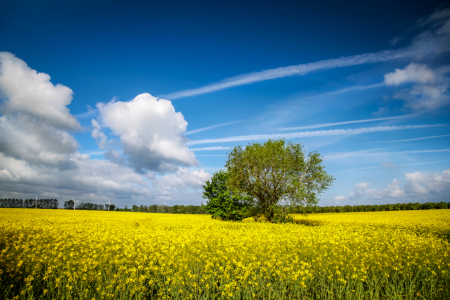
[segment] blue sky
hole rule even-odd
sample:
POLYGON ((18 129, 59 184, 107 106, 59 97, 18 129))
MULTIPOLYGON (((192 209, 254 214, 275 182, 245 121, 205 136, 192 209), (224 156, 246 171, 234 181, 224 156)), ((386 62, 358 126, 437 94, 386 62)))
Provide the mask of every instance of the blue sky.
POLYGON ((73 199, 102 203, 110 199, 120 206, 136 204, 201 204, 202 183, 225 164, 227 152, 231 147, 274 138, 282 138, 303 144, 306 151, 317 151, 323 155, 328 172, 336 178, 334 185, 321 197, 320 205, 346 205, 438 201, 447 201, 450 190, 450 77, 450 9, 447 3, 432 1, 322 2, 318 3, 246 1, 166 1, 159 3, 104 1, 2 1, 0 5, 0 156, 0 197, 56 197, 62 201, 73 199))

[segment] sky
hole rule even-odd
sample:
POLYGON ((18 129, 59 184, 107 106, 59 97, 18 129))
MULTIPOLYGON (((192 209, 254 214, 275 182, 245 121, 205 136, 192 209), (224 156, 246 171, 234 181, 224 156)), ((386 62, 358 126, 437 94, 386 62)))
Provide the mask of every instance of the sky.
POLYGON ((450 4, 439 1, 319 1, 46 1, 0 0, 0 198, 56 198, 62 203, 70 199, 103 204, 109 201, 121 207, 128 205, 199 205, 202 201, 202 185, 217 171, 223 168, 229 151, 235 146, 281 138, 304 146, 305 152, 316 151, 322 155, 327 172, 335 177, 334 184, 320 196, 320 206, 450 201, 450 4))

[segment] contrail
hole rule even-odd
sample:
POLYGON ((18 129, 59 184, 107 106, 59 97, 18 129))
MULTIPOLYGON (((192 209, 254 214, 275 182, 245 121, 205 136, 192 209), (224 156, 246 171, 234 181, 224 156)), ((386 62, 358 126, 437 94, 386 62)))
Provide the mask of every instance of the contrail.
POLYGON ((211 147, 195 148, 191 148, 188 150, 195 151, 203 151, 220 150, 227 150, 231 149, 230 147, 216 146, 215 147, 211 147))
POLYGON ((213 129, 224 126, 230 125, 241 122, 243 121, 234 121, 230 122, 222 123, 210 126, 197 129, 185 132, 184 135, 189 135, 195 133, 196 133, 213 129))
POLYGON ((360 157, 373 156, 388 155, 409 154, 430 153, 450 152, 450 149, 436 149, 434 150, 413 150, 409 151, 387 152, 367 152, 367 150, 362 151, 348 152, 334 153, 327 155, 324 156, 324 159, 334 159, 350 157, 360 157))
POLYGON ((360 120, 348 121, 333 123, 327 123, 311 125, 299 127, 278 128, 276 129, 282 131, 287 130, 311 129, 326 127, 349 124, 360 123, 377 121, 388 120, 406 118, 415 116, 418 114, 410 114, 410 115, 391 117, 380 118, 368 119, 360 120))
POLYGON ((238 136, 223 138, 211 139, 193 140, 187 143, 190 145, 204 144, 213 143, 228 142, 256 140, 279 139, 289 139, 307 137, 330 136, 336 136, 355 135, 365 133, 384 131, 389 131, 411 129, 417 129, 435 127, 445 125, 439 124, 434 125, 417 125, 387 126, 367 127, 355 129, 346 129, 324 130, 304 132, 273 134, 250 135, 242 136, 238 136))
POLYGON ((199 88, 184 90, 160 96, 161 98, 170 99, 170 100, 210 93, 228 88, 250 84, 274 79, 298 75, 304 75, 314 71, 360 65, 368 63, 384 62, 411 56, 417 53, 418 50, 413 47, 408 47, 403 49, 393 50, 387 50, 374 53, 369 53, 351 56, 342 57, 335 59, 322 60, 317 62, 296 65, 265 70, 257 72, 253 72, 231 77, 215 83, 209 84, 199 88))
POLYGON ((445 137, 450 136, 450 134, 447 134, 445 135, 431 136, 418 138, 410 139, 400 140, 384 141, 373 142, 371 143, 376 143, 387 142, 385 143, 394 142, 402 142, 413 141, 427 139, 434 138, 445 137))

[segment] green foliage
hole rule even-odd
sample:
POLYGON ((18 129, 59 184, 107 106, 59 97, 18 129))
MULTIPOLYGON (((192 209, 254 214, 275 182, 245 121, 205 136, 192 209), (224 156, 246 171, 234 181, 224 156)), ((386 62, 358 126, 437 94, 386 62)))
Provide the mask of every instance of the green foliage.
POLYGON ((235 147, 228 155, 226 166, 229 176, 228 185, 229 189, 257 200, 257 204, 268 220, 272 220, 275 215, 276 205, 281 201, 286 201, 298 206, 311 206, 318 203, 318 196, 332 184, 334 178, 326 173, 325 169, 322 165, 323 159, 317 152, 311 152, 306 156, 301 145, 281 140, 269 140, 264 143, 251 143, 244 148, 240 146, 235 147))
POLYGON ((235 194, 227 188, 227 183, 229 175, 226 171, 220 170, 214 174, 210 181, 208 180, 203 186, 204 190, 203 194, 203 198, 208 200, 206 204, 203 207, 205 211, 212 215, 213 218, 224 220, 242 220, 250 199, 239 194, 235 194))
POLYGON ((289 207, 289 213, 300 213, 304 214, 315 213, 327 213, 350 212, 361 212, 384 211, 414 210, 444 209, 450 208, 450 203, 445 202, 433 203, 429 202, 427 203, 402 203, 392 204, 370 205, 360 205, 352 206, 348 205, 344 206, 331 206, 321 207, 317 206, 303 207, 295 207, 293 206, 289 207))

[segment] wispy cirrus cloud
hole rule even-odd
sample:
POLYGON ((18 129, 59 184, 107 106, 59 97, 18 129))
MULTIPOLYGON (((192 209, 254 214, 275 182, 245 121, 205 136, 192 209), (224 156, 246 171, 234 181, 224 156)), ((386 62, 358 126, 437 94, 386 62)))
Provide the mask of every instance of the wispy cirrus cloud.
POLYGON ((449 152, 450 150, 450 149, 442 149, 420 150, 398 151, 394 152, 382 151, 375 151, 378 149, 367 149, 369 150, 365 150, 348 152, 332 153, 324 156, 324 159, 335 159, 353 157, 362 157, 375 156, 394 155, 415 154, 428 153, 432 153, 449 152))
POLYGON ((209 130, 221 127, 238 123, 243 121, 231 121, 233 122, 228 122, 217 124, 210 126, 197 129, 188 131, 185 132, 184 135, 188 135, 192 134, 209 130))
POLYGON ((191 151, 203 151, 220 150, 229 150, 230 148, 231 147, 216 146, 215 147, 211 147, 195 148, 190 148, 191 151))
POLYGON ((290 133, 272 134, 248 135, 242 136, 238 136, 222 138, 211 139, 193 140, 187 143, 190 145, 204 144, 225 142, 248 141, 262 140, 273 139, 288 139, 308 137, 333 136, 345 136, 361 134, 366 133, 386 131, 390 131, 412 129, 418 129, 436 127, 445 125, 439 124, 434 125, 412 125, 390 126, 386 126, 366 127, 354 129, 345 129, 325 130, 301 132, 290 133))
POLYGON ((370 142, 373 143, 383 143, 400 142, 404 142, 420 140, 427 139, 435 138, 444 137, 450 136, 450 134, 447 134, 445 135, 431 136, 418 138, 410 139, 400 140, 384 141, 370 142))
POLYGON ((354 66, 372 63, 384 62, 406 58, 412 58, 417 59, 432 54, 437 54, 449 51, 450 47, 449 36, 450 31, 448 28, 450 23, 448 14, 449 8, 436 12, 424 20, 419 21, 421 27, 428 26, 421 33, 414 38, 412 44, 405 48, 348 56, 332 59, 322 60, 315 62, 282 67, 247 73, 227 78, 226 79, 197 88, 183 90, 167 94, 161 97, 171 100, 215 92, 221 90, 239 86, 247 85, 259 82, 293 76, 301 76, 315 71, 354 66))
POLYGON ((88 111, 80 114, 75 115, 76 118, 79 119, 94 117, 96 117, 99 113, 97 109, 93 109, 91 106, 87 105, 88 109, 88 111))
POLYGON ((277 128, 277 130, 283 131, 286 130, 310 129, 328 127, 341 125, 350 124, 361 123, 378 121, 389 120, 406 118, 416 116, 416 114, 412 114, 414 115, 399 116, 393 117, 378 118, 359 120, 347 121, 343 122, 331 123, 327 123, 311 125, 298 127, 277 128))
POLYGON ((305 75, 314 71, 360 65, 369 63, 384 62, 413 56, 418 53, 418 49, 414 47, 410 47, 396 50, 387 50, 374 53, 369 53, 319 61, 310 63, 296 65, 265 70, 257 72, 253 72, 231 77, 215 83, 209 84, 199 88, 183 90, 160 96, 171 100, 199 95, 239 86, 246 85, 269 80, 293 76, 298 76, 305 75))
MULTIPOLYGON (((381 165, 375 166, 358 168, 354 168, 337 171, 334 173, 340 173, 344 172, 360 170, 375 169, 390 167, 394 168, 408 166, 424 165, 438 163, 447 161, 449 160, 439 160, 437 161, 433 161, 414 163, 395 164, 387 163, 382 163, 381 165)), ((395 153, 397 152, 392 152, 395 153)))

